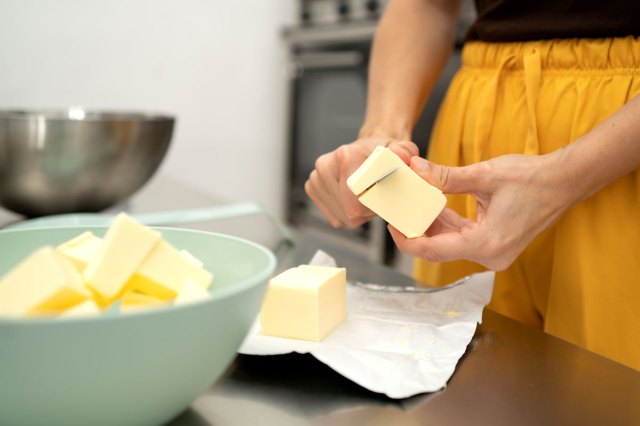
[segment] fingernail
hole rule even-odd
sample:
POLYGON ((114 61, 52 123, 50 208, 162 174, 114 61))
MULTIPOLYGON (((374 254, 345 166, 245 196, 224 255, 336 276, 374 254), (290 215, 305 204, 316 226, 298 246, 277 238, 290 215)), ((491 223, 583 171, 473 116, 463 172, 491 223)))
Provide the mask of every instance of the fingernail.
POLYGON ((420 171, 425 172, 428 170, 428 164, 427 160, 423 158, 418 156, 414 156, 411 161, 412 163, 413 168, 414 168, 420 171))

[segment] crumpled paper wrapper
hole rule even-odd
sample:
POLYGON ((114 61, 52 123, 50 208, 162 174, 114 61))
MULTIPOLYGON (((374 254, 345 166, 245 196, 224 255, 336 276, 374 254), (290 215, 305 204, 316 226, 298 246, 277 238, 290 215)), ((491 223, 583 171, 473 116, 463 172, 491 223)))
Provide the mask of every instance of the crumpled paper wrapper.
MULTIPOLYGON (((472 275, 466 282, 444 290, 426 293, 392 292, 376 291, 351 284, 347 284, 347 319, 322 342, 314 342, 260 335, 260 325, 257 319, 238 352, 243 354, 254 355, 275 355, 293 352, 309 353, 342 375, 372 391, 385 394, 391 398, 404 398, 421 393, 438 391, 445 386, 475 332, 477 324, 481 322, 483 308, 491 298, 494 276, 492 271, 472 275)), ((335 261, 324 252, 319 251, 309 264, 335 266, 335 261)))

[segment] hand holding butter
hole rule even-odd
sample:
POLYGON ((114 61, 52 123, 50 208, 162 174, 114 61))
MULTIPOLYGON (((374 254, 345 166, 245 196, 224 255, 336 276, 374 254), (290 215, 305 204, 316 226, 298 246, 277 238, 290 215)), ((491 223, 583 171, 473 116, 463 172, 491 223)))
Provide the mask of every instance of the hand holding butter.
POLYGON ((190 254, 179 251, 161 238, 160 233, 136 222, 122 212, 114 220, 103 239, 86 232, 56 247, 41 247, 6 274, 0 281, 0 315, 17 316, 72 316, 98 314, 115 302, 120 301, 120 311, 125 312, 206 298, 213 276, 190 254))
POLYGON ((347 186, 358 197, 359 201, 381 217, 410 239, 422 236, 444 208, 446 204, 446 198, 443 193, 420 177, 395 154, 387 148, 379 146, 372 153, 362 164, 347 180, 347 186))

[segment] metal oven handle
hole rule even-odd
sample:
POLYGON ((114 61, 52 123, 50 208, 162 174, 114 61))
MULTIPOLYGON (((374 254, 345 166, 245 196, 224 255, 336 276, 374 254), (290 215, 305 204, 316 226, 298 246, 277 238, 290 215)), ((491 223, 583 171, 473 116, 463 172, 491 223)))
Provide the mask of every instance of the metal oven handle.
POLYGON ((293 59, 289 64, 288 74, 290 78, 301 78, 305 70, 313 70, 339 68, 345 68, 360 67, 365 65, 365 56, 361 51, 354 50, 352 51, 314 52, 306 52, 295 55, 293 59))

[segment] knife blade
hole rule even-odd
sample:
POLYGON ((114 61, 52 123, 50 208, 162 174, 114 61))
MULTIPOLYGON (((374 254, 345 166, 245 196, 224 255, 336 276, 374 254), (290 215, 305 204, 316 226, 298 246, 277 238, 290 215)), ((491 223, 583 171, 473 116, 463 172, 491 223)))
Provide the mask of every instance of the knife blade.
POLYGON ((370 189, 375 185, 379 183, 385 179, 397 170, 400 166, 396 165, 395 166, 391 168, 379 177, 358 195, 359 196, 360 196, 370 189))

